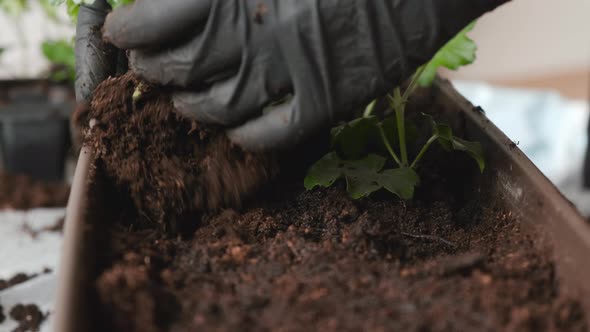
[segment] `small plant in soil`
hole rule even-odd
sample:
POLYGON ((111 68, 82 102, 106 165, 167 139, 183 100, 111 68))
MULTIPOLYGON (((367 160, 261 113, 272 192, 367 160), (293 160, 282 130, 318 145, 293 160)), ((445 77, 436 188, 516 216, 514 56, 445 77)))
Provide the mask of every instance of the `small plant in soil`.
POLYGON ((393 93, 386 96, 389 107, 381 118, 376 116, 374 110, 378 100, 371 102, 361 117, 331 129, 331 139, 332 151, 325 155, 310 168, 304 181, 306 189, 311 190, 317 186, 328 187, 332 185, 339 179, 345 178, 347 190, 351 197, 356 199, 367 196, 377 190, 384 189, 404 199, 413 198, 415 187, 420 183, 420 177, 416 171, 420 162, 433 143, 438 142, 444 149, 463 151, 469 154, 476 162, 482 173, 485 166, 481 145, 477 142, 467 141, 454 135, 450 126, 437 123, 431 115, 423 114, 425 120, 429 122, 432 129, 431 136, 423 145, 417 154, 411 160, 408 151, 408 140, 413 138, 415 131, 412 123, 406 123, 406 105, 418 87, 429 87, 433 82, 439 67, 455 70, 461 66, 471 64, 475 59, 476 45, 466 34, 474 28, 475 22, 469 25, 437 52, 431 61, 419 68, 411 78, 405 90, 398 86, 394 89, 393 93))

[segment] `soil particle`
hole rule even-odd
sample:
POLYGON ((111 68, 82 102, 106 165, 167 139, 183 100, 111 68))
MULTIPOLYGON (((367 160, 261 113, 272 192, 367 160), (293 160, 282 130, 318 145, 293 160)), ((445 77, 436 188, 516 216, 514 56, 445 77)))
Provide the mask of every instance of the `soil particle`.
POLYGON ((3 310, 3 306, 1 304, 0 306, 0 324, 3 323, 6 318, 6 317, 3 310))
POLYGON ((119 77, 107 79, 96 88, 89 116, 97 121, 86 144, 92 148, 108 176, 114 179, 120 188, 131 197, 137 209, 147 223, 159 223, 174 229, 184 220, 205 210, 214 210, 221 207, 239 207, 245 195, 254 192, 272 179, 276 172, 275 159, 270 156, 245 152, 230 143, 224 132, 218 129, 202 126, 196 122, 185 119, 175 112, 169 97, 166 93, 152 93, 150 85, 141 83, 144 88, 140 98, 133 101, 132 94, 139 83, 130 73, 119 77))
POLYGON ((10 175, 0 171, 0 209, 14 209, 25 210, 33 208, 48 207, 62 207, 66 206, 69 194, 69 186, 62 183, 47 183, 33 180, 27 176, 21 175, 10 175))
POLYGON ((10 312, 10 317, 18 322, 20 324, 12 332, 22 332, 33 331, 31 332, 39 331, 39 327, 46 317, 40 310, 37 305, 33 304, 29 304, 25 305, 21 304, 18 304, 12 308, 10 312))

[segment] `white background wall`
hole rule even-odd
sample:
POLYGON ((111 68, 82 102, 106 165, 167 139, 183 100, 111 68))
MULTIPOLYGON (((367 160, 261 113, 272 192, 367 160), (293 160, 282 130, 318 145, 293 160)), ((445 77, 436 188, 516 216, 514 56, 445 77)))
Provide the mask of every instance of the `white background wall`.
POLYGON ((549 75, 561 72, 584 70, 590 74, 590 0, 513 0, 512 2, 481 18, 471 35, 476 41, 479 48, 476 64, 461 70, 452 76, 459 78, 493 80, 499 81, 524 79, 549 75))

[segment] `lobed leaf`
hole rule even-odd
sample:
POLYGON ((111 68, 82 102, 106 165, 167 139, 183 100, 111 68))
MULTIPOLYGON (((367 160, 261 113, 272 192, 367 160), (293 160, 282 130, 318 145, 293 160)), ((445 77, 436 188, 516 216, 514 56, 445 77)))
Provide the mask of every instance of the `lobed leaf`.
POLYGON ((431 85, 435 78, 439 67, 443 67, 452 70, 456 70, 460 67, 473 63, 476 57, 477 46, 473 40, 467 36, 467 33, 471 31, 474 27, 476 22, 474 21, 457 34, 455 37, 445 44, 425 66, 422 73, 418 79, 418 84, 423 87, 427 87, 431 85))
POLYGON ((452 128, 445 124, 438 124, 433 117, 427 114, 422 114, 430 120, 432 127, 433 135, 437 137, 437 141, 447 150, 453 150, 466 152, 468 154, 476 161, 481 172, 483 172, 485 168, 485 162, 482 145, 478 142, 468 141, 453 135, 452 128))
POLYGON ((403 168, 382 170, 386 162, 385 158, 374 154, 370 154, 365 158, 358 160, 343 160, 339 158, 336 152, 331 152, 326 155, 310 168, 304 182, 306 189, 310 190, 317 186, 328 187, 334 184, 336 180, 343 178, 346 180, 347 190, 350 196, 355 199, 365 197, 374 192, 383 188, 398 196, 403 199, 409 199, 413 197, 415 187, 419 182, 419 178, 415 171, 409 168, 403 168))
POLYGON ((332 148, 336 150, 343 158, 351 160, 358 159, 366 155, 369 146, 374 145, 379 142, 378 119, 373 116, 368 117, 362 117, 332 129, 332 148))

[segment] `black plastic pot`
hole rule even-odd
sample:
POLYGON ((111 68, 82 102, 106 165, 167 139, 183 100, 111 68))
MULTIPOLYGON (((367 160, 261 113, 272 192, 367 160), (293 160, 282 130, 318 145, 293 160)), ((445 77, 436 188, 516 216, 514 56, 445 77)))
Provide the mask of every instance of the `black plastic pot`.
POLYGON ((24 174, 36 179, 48 181, 59 181, 64 179, 64 169, 66 157, 70 145, 69 118, 74 106, 72 88, 66 85, 52 84, 46 81, 5 81, 0 83, 0 158, 3 170, 10 173, 19 174, 24 174))

